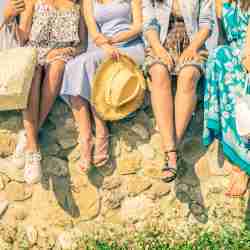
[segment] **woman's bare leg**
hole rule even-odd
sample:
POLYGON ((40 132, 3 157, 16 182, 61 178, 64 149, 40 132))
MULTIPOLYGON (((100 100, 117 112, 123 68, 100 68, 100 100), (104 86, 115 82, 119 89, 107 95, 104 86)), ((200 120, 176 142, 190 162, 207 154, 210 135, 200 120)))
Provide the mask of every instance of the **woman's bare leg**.
POLYGON ((226 195, 233 197, 242 197, 245 193, 247 189, 249 178, 249 176, 238 167, 237 166, 233 166, 232 168, 228 190, 226 193, 226 195))
MULTIPOLYGON (((171 80, 169 74, 167 70, 162 64, 156 64, 151 67, 149 71, 151 78, 151 99, 153 110, 156 120, 158 128, 160 132, 163 143, 164 151, 168 151, 176 148, 175 140, 174 125, 174 114, 173 101, 171 80)), ((169 158, 169 162, 172 166, 176 166, 176 152, 172 152, 168 154, 169 158)))
POLYGON ((183 68, 180 73, 178 77, 177 86, 177 90, 175 100, 175 121, 176 135, 177 143, 180 143, 181 140, 190 121, 193 113, 195 109, 197 102, 197 96, 196 92, 197 84, 201 76, 199 69, 193 66, 188 66, 184 68, 183 68))
POLYGON ((108 129, 104 120, 103 121, 92 106, 91 108, 95 124, 95 134, 96 138, 95 142, 94 161, 94 165, 95 163, 96 167, 100 167, 104 165, 108 162, 109 158, 109 133, 108 129))
POLYGON ((41 96, 41 103, 39 119, 39 129, 41 128, 53 106, 55 100, 59 93, 61 87, 62 79, 65 65, 65 61, 57 60, 49 65, 46 70, 45 72, 45 76, 42 87, 41 96))
MULTIPOLYGON (((79 140, 81 147, 82 160, 83 159, 87 162, 86 164, 90 165, 92 158, 92 131, 91 126, 90 111, 88 102, 79 96, 73 97, 73 95, 70 99, 72 107, 73 114, 79 130, 79 140)), ((87 168, 90 166, 81 166, 87 168)))
POLYGON ((36 152, 39 150, 38 145, 37 137, 38 131, 39 109, 40 92, 40 88, 42 73, 42 67, 38 66, 36 70, 32 83, 27 109, 23 111, 23 120, 25 131, 26 129, 27 139, 26 150, 32 152, 36 152))

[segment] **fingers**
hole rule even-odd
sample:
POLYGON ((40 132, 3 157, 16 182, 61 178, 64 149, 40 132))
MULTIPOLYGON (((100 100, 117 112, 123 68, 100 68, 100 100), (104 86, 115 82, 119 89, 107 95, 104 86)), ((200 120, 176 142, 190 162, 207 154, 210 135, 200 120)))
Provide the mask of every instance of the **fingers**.
POLYGON ((17 13, 20 13, 24 11, 25 9, 25 4, 23 0, 11 0, 11 4, 13 8, 14 8, 17 13))
POLYGON ((111 55, 112 59, 118 61, 120 59, 120 55, 119 50, 115 50, 117 49, 113 50, 112 54, 111 55))

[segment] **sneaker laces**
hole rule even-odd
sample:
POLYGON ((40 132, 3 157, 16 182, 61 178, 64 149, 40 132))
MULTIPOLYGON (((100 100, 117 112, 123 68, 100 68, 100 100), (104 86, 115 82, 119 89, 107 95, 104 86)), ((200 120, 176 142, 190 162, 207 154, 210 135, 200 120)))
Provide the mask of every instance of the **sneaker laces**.
POLYGON ((31 164, 37 163, 41 161, 42 160, 41 153, 39 152, 35 152, 31 153, 27 153, 26 156, 26 161, 31 164))

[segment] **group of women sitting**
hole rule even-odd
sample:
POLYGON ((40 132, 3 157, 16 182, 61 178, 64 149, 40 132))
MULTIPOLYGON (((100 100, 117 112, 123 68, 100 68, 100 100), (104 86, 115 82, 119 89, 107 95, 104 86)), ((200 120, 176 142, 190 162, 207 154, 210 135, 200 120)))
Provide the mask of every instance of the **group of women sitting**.
POLYGON ((10 0, 5 9, 5 19, 9 20, 20 14, 20 21, 16 31, 22 45, 37 48, 38 54, 38 63, 34 77, 27 109, 23 113, 23 117, 25 132, 20 132, 16 150, 12 159, 16 163, 24 162, 25 178, 28 183, 38 182, 41 177, 41 156, 38 144, 38 133, 53 105, 55 98, 59 95, 71 106, 78 130, 81 155, 78 168, 84 173, 93 165, 100 168, 109 161, 109 132, 105 122, 101 118, 90 103, 91 85, 98 66, 108 56, 118 61, 120 53, 125 53, 143 68, 145 75, 149 80, 152 107, 163 143, 162 148, 165 154, 165 163, 162 167, 164 181, 171 182, 176 178, 181 156, 177 150, 194 111, 197 100, 197 86, 203 76, 205 80, 204 125, 203 141, 205 145, 211 144, 216 137, 221 142, 224 154, 232 164, 228 164, 231 174, 227 195, 232 196, 241 196, 246 192, 250 170, 250 155, 247 144, 238 134, 235 124, 235 101, 237 94, 244 87, 247 73, 250 68, 250 4, 248 0, 223 0, 221 22, 226 38, 226 45, 218 47, 218 25, 214 0, 85 0, 81 1, 73 0, 10 0), (172 91, 173 79, 177 80, 176 95, 172 91), (95 130, 95 141, 91 132, 95 130))

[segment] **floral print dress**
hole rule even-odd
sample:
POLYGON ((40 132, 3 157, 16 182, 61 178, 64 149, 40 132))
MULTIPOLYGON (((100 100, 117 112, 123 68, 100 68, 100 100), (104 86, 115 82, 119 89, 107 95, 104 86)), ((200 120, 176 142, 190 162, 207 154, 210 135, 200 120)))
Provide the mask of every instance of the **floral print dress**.
MULTIPOLYGON (((61 48, 71 47, 75 47, 80 43, 79 34, 80 7, 77 3, 73 7, 66 9, 59 9, 55 8, 50 5, 46 4, 44 0, 38 0, 38 2, 36 3, 33 17, 31 31, 28 44, 26 45, 29 47, 33 47, 37 48, 38 54, 38 64, 43 65, 51 63, 51 61, 47 61, 46 58, 49 52, 54 49, 61 48)), ((73 57, 63 55, 53 59, 53 60, 59 60, 68 61, 73 57)))
POLYGON ((244 51, 248 24, 250 20, 250 11, 242 11, 236 3, 224 3, 223 6, 222 23, 229 45, 221 46, 215 49, 207 61, 206 76, 205 98, 204 101, 204 122, 203 141, 205 145, 211 144, 216 137, 221 142, 224 154, 232 163, 238 166, 250 176, 250 148, 249 143, 239 136, 236 129, 235 110, 236 98, 241 96, 244 92, 244 88, 247 77, 247 73, 241 62, 244 51))

